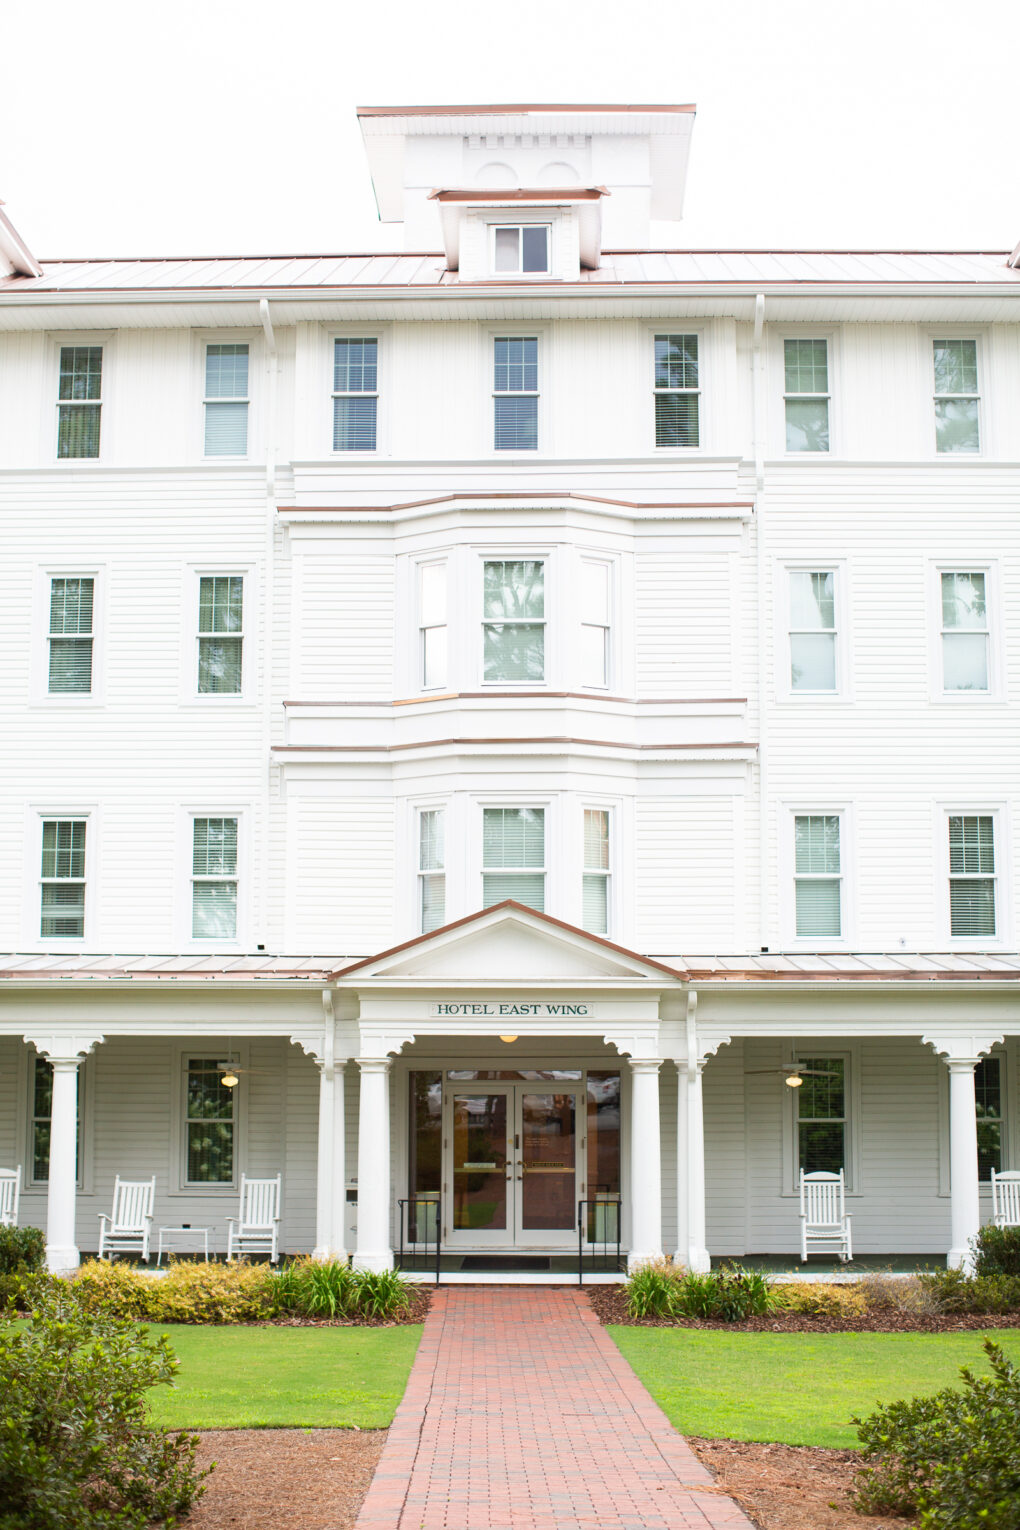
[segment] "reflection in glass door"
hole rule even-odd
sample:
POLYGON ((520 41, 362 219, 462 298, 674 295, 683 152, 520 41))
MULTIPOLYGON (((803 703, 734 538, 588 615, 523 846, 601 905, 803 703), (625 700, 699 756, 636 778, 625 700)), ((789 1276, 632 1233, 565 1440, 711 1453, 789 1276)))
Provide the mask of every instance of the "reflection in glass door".
POLYGON ((503 1244, 512 1241, 512 1223, 508 1214, 512 1185, 508 1155, 511 1143, 509 1124, 513 1086, 491 1086, 485 1090, 453 1092, 450 1101, 451 1121, 449 1135, 452 1154, 452 1198, 450 1231, 460 1243, 503 1244))
POLYGON ((541 1093, 518 1090, 519 1141, 518 1182, 519 1187, 517 1227, 518 1241, 536 1243, 550 1240, 549 1235, 560 1235, 551 1241, 562 1241, 562 1234, 573 1235, 577 1210, 578 1139, 577 1135, 578 1095, 576 1091, 541 1093))

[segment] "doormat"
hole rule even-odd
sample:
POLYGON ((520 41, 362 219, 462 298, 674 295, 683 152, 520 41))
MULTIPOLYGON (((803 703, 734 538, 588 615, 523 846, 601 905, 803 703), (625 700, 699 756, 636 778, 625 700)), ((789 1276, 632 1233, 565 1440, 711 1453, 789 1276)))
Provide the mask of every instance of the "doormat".
POLYGON ((488 1254, 464 1255, 461 1264, 461 1271, 510 1272, 548 1272, 550 1268, 550 1259, 546 1256, 532 1256, 488 1254))

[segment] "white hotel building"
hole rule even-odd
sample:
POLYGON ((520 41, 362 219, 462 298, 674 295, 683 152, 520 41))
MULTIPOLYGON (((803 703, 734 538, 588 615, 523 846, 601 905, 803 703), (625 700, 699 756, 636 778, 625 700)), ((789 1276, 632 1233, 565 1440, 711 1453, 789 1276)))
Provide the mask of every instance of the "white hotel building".
POLYGON ((117 1176, 156 1180, 155 1223, 207 1228, 222 1251, 242 1176, 282 1176, 281 1247, 391 1265, 408 1197, 436 1198, 444 1255, 550 1255, 576 1248, 579 1200, 618 1196, 629 1257, 797 1256, 799 1169, 844 1169, 856 1253, 961 1259, 989 1208, 989 1170, 1020 1167, 1020 268, 1006 253, 692 251, 652 249, 651 221, 680 217, 693 107, 516 106, 367 109, 360 116, 380 213, 412 254, 37 261, 6 219, 0 222, 0 492, 4 509, 0 931, 0 985, 0 1166, 23 1169, 19 1220, 47 1228, 51 1264, 70 1269, 96 1242, 117 1176))

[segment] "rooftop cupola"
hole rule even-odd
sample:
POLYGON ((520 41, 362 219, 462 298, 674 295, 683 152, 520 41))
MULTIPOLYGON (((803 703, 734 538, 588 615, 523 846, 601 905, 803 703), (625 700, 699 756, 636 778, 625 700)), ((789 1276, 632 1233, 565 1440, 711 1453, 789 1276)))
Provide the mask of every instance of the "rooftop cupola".
POLYGON ((503 106, 369 107, 358 111, 381 221, 403 223, 405 249, 444 249, 450 269, 458 269, 465 280, 554 280, 575 277, 581 267, 597 268, 602 249, 642 249, 651 246, 651 221, 681 218, 694 106, 511 105, 503 106))

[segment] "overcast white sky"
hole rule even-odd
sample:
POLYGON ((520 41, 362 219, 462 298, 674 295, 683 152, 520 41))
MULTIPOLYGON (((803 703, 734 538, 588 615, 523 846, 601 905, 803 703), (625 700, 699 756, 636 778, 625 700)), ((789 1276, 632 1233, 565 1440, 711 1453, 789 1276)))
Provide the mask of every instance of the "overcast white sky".
POLYGON ((1020 6, 1013 0, 632 0, 375 0, 182 0, 158 7, 141 0, 50 0, 44 5, 4 8, 0 97, 0 199, 34 252, 41 256, 326 252, 395 248, 401 232, 378 224, 354 112, 357 104, 530 101, 697 102, 685 223, 663 227, 665 242, 691 246, 1011 249, 1020 239, 1020 123, 1017 112, 1020 6))

